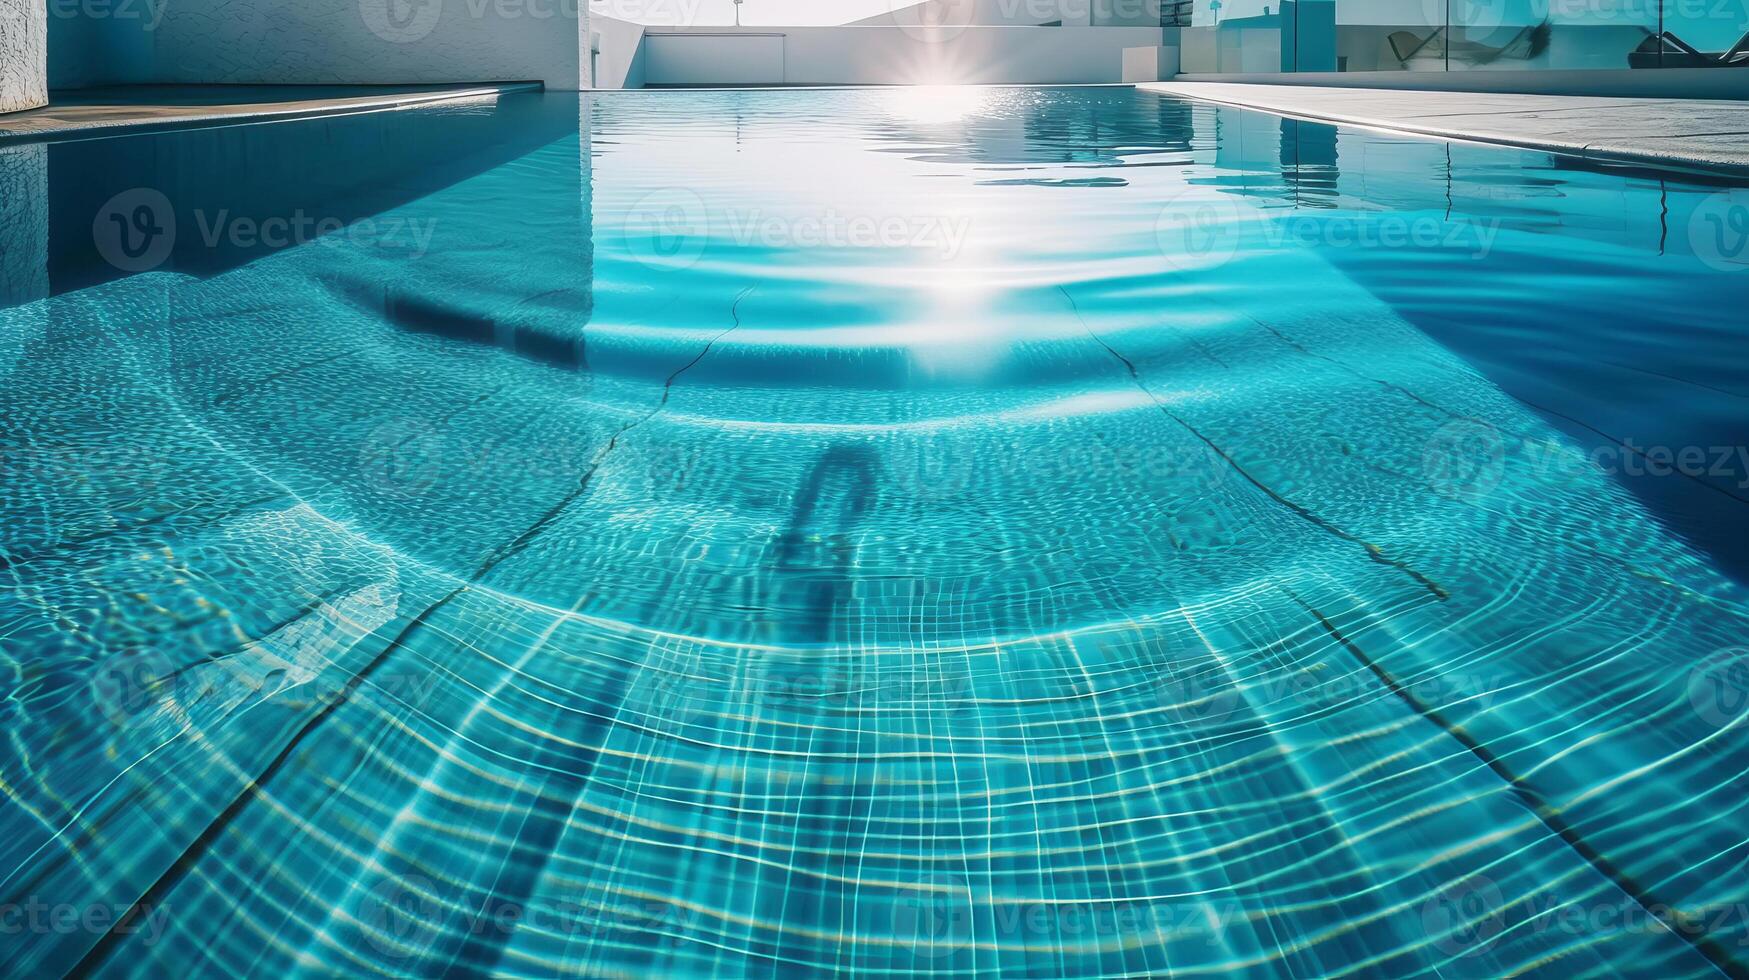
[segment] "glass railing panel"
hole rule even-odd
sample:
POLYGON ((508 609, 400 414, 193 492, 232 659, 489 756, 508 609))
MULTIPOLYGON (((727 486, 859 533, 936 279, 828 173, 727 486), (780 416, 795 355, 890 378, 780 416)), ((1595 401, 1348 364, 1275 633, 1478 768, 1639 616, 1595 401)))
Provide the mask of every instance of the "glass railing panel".
MULTIPOLYGON (((1749 3, 1736 0, 1666 0, 1663 10, 1662 43, 1658 45, 1659 65, 1663 67, 1732 67, 1749 69, 1749 3)), ((1648 61, 1642 51, 1639 61, 1648 61)))
POLYGON ((1749 0, 1160 0, 1160 22, 1179 25, 1183 72, 1193 73, 1531 71, 1715 67, 1749 67, 1749 0))
POLYGON ((1191 26, 1180 30, 1181 71, 1188 73, 1277 73, 1296 71, 1291 31, 1283 29, 1292 15, 1293 3, 1284 4, 1279 0, 1195 0, 1191 15, 1191 26))
MULTIPOLYGON (((1326 60, 1334 63, 1328 70, 1351 72, 1404 71, 1445 71, 1442 40, 1447 11, 1447 0, 1335 0, 1331 24, 1309 22, 1301 32, 1300 44, 1302 52, 1308 52, 1321 44, 1327 30, 1334 50, 1326 60)), ((1307 11, 1315 16, 1326 11, 1307 11)), ((1302 55, 1310 63, 1312 57, 1302 55)))
POLYGON ((1167 10, 1174 5, 1166 0, 1070 0, 1064 7, 1063 23, 1067 25, 1075 22, 1070 14, 1074 6, 1078 4, 1088 9, 1090 26, 1117 27, 1144 27, 1165 26, 1169 16, 1167 10))
POLYGON ((1653 39, 1659 20, 1657 0, 1451 0, 1451 29, 1445 51, 1449 70, 1525 71, 1530 70, 1626 69, 1636 62, 1635 52, 1653 39))

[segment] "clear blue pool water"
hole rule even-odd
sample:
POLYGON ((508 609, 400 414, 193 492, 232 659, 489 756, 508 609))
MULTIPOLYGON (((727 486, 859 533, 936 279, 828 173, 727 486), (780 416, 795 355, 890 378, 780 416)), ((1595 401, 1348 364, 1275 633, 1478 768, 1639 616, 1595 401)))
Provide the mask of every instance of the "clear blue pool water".
POLYGON ((1749 970, 1747 597, 1749 190, 1693 177, 1593 169, 1545 154, 1349 131, 1109 88, 529 95, 395 113, 0 150, 0 419, 0 962, 9 974, 523 975, 1712 976, 1749 970))

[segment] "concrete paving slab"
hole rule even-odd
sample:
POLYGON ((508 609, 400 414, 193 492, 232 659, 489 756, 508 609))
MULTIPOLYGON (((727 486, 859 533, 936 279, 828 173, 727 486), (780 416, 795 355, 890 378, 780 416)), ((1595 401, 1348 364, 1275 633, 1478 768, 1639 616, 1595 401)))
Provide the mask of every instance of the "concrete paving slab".
POLYGON ((386 86, 133 86, 52 93, 49 107, 0 116, 0 144, 98 138, 152 131, 267 121, 275 121, 389 109, 438 101, 497 96, 512 92, 541 90, 540 83, 517 82, 446 85, 386 86))
POLYGON ((1749 102, 1492 94, 1205 82, 1163 82, 1138 85, 1141 90, 1299 117, 1433 137, 1514 145, 1568 154, 1602 162, 1646 165, 1679 170, 1749 176, 1749 122, 1749 102))

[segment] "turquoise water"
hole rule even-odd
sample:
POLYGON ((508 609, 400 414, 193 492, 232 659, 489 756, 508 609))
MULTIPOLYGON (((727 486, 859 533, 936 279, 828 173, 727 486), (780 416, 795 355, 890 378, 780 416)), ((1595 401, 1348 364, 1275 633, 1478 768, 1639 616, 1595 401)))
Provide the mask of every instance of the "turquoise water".
POLYGON ((1277 976, 1742 975, 1749 967, 1745 603, 1747 192, 1692 177, 1593 170, 1544 154, 1340 130, 1105 88, 528 95, 425 110, 0 151, 8 204, 0 334, 0 794, 0 962, 8 973, 258 974, 1277 976))

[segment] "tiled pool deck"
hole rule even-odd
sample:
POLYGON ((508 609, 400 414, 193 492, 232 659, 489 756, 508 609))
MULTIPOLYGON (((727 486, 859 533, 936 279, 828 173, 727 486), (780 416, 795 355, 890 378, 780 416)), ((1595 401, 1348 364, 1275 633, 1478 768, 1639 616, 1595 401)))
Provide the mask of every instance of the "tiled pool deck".
POLYGON ((90 89, 56 93, 49 107, 0 116, 0 143, 96 138, 165 129, 180 129, 258 121, 278 121, 394 108, 452 99, 491 97, 509 92, 540 90, 538 82, 389 86, 142 86, 90 89))
POLYGON ((1714 173, 1749 174, 1749 102, 1360 89, 1306 86, 1196 82, 1161 82, 1137 86, 1145 91, 1258 109, 1290 116, 1438 137, 1534 147, 1605 162, 1638 164, 1714 173))
MULTIPOLYGON (((1749 102, 1391 90, 1203 82, 1163 82, 1138 85, 1141 90, 1305 118, 1435 137, 1534 147, 1605 162, 1638 164, 1712 173, 1749 174, 1749 102)), ((65 92, 50 107, 0 117, 0 143, 93 138, 155 130, 305 118, 539 89, 536 83, 480 83, 442 86, 152 86, 65 92)))

